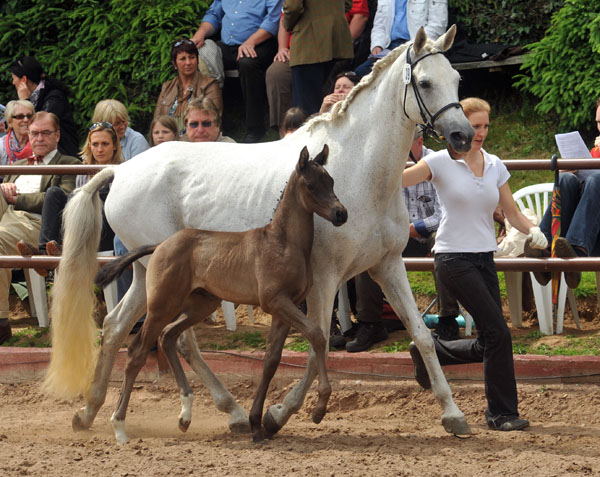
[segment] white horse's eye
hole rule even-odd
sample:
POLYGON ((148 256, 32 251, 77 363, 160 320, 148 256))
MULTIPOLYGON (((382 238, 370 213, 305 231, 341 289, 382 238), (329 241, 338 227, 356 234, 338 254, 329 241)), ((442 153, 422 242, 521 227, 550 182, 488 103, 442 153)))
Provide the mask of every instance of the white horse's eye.
POLYGON ((428 80, 422 80, 418 82, 420 88, 427 89, 431 88, 431 82, 428 80))

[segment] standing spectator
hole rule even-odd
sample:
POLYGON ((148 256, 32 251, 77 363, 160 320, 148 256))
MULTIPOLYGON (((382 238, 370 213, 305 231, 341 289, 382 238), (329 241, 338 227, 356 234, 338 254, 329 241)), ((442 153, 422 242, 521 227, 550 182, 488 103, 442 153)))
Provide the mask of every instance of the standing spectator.
POLYGON ((7 135, 0 137, 0 165, 7 165, 11 164, 17 160, 27 158, 32 155, 32 151, 28 131, 29 123, 35 112, 33 104, 27 100, 13 100, 8 103, 4 115, 8 126, 7 135))
POLYGON ((39 62, 32 56, 23 56, 11 64, 9 68, 12 76, 12 82, 16 89, 18 98, 29 100, 34 106, 36 112, 41 111, 52 112, 57 116, 60 122, 61 137, 58 146, 59 152, 66 155, 77 156, 79 141, 77 130, 73 117, 72 109, 68 99, 69 92, 66 86, 56 79, 47 76, 39 62))
POLYGON ((266 72, 266 88, 269 107, 269 123, 272 128, 279 129, 285 114, 290 108, 292 103, 292 73, 289 65, 291 33, 286 30, 283 24, 283 14, 281 15, 277 37, 278 49, 272 63, 268 68, 266 72))
POLYGON ((173 117, 166 115, 162 115, 154 119, 150 125, 149 142, 150 147, 152 147, 168 141, 178 140, 179 136, 179 131, 177 123, 173 117))
POLYGON ((163 83, 154 114, 154 119, 164 114, 175 118, 180 135, 184 129, 183 115, 189 102, 193 99, 199 97, 209 97, 222 113, 222 94, 218 82, 211 76, 203 75, 198 69, 198 50, 193 41, 186 39, 176 40, 171 49, 171 64, 178 75, 173 79, 163 83))
POLYGON ((245 106, 246 124, 247 133, 243 141, 249 143, 259 142, 265 134, 264 115, 267 102, 265 83, 265 73, 277 51, 277 45, 274 38, 277 34, 279 16, 283 0, 256 0, 251 2, 235 0, 214 0, 204 17, 197 31, 192 38, 198 49, 203 46, 206 38, 221 30, 221 39, 217 43, 222 52, 224 69, 238 69, 245 106))
MULTIPOLYGON (((41 213, 46 191, 53 186, 60 187, 68 195, 75 187, 75 175, 52 175, 8 175, 0 186, 2 194, 0 198, 0 255, 13 255, 17 253, 17 241, 22 240, 37 244, 41 226, 41 213)), ((39 112, 32 117, 29 127, 29 134, 34 158, 16 160, 15 165, 40 164, 48 165, 67 164, 80 164, 79 160, 73 157, 62 155, 57 149, 60 138, 60 126, 58 118, 53 113, 39 112)), ((12 336, 8 320, 9 314, 9 290, 11 278, 11 270, 7 268, 0 268, 0 344, 12 336)))
POLYGON ((322 101, 322 91, 336 60, 349 59, 353 58, 352 37, 344 14, 351 9, 351 3, 347 0, 332 0, 325 2, 318 0, 285 0, 284 5, 284 15, 283 19, 286 30, 293 31, 290 52, 290 65, 292 72, 292 104, 301 108, 308 115, 318 112, 322 101))
POLYGON ((97 123, 107 122, 111 124, 116 132, 119 139, 124 160, 128 160, 149 148, 148 143, 142 134, 130 128, 129 123, 130 119, 125 105, 119 101, 114 99, 108 99, 98 102, 93 113, 92 122, 97 123))

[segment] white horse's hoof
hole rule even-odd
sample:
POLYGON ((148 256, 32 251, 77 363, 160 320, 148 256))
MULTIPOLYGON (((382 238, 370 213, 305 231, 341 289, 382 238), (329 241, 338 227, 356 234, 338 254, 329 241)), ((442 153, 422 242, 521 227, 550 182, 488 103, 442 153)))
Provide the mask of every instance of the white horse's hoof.
POLYGON ((465 417, 464 416, 442 416, 442 424, 446 432, 456 435, 468 435, 472 434, 470 427, 467 422, 465 417))
POLYGON ((125 421, 112 418, 111 422, 115 435, 116 440, 119 445, 123 445, 128 442, 128 438, 125 431, 125 421))
POLYGON ((236 420, 232 418, 229 423, 229 427, 230 431, 234 434, 247 434, 251 432, 250 424, 248 419, 236 420))
POLYGON ((284 414, 284 406, 281 404, 272 405, 264 415, 263 420, 263 426, 265 430, 265 434, 270 437, 278 432, 283 426, 287 420, 284 414))
POLYGON ((178 421, 178 426, 181 432, 187 432, 188 429, 191 423, 191 421, 186 421, 181 418, 178 421))

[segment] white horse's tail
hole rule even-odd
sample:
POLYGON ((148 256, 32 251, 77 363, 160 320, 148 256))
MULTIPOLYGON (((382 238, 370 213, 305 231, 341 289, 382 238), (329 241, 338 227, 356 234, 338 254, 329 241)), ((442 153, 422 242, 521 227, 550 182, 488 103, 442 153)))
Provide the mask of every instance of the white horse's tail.
POLYGON ((86 396, 92 382, 97 357, 99 336, 93 316, 95 301, 93 281, 97 268, 97 251, 100 240, 102 225, 102 202, 97 192, 114 178, 114 167, 104 169, 98 173, 69 200, 63 212, 63 226, 64 234, 62 258, 52 292, 51 319, 52 354, 43 388, 47 392, 60 397, 69 399, 82 394, 86 396))

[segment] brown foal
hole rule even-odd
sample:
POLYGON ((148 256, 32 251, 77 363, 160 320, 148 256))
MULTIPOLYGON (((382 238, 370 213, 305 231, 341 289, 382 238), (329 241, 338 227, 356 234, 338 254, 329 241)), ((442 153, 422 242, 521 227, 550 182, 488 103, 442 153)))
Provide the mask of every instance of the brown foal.
POLYGON ((193 395, 177 356, 176 343, 179 336, 185 329, 207 318, 219 305, 221 300, 259 306, 272 317, 268 349, 263 362, 263 373, 249 417, 254 442, 265 439, 261 427, 264 403, 269 384, 279 364, 285 339, 292 325, 308 339, 318 359, 318 400, 311 417, 316 424, 324 417, 331 390, 326 371, 326 338, 317 324, 307 318, 297 306, 306 296, 312 284, 312 273, 310 257, 313 242, 315 213, 339 227, 347 221, 347 211, 333 192, 334 181, 324 168, 328 154, 328 146, 324 145, 323 150, 311 161, 306 146, 301 152, 299 160, 291 175, 271 223, 263 227, 242 232, 218 232, 189 229, 181 230, 159 245, 141 247, 103 267, 95 280, 100 286, 111 281, 126 267, 144 255, 152 254, 147 267, 147 314, 142 328, 129 346, 125 378, 117 406, 111 420, 118 442, 127 442, 124 426, 127 406, 135 379, 157 338, 167 357, 182 395, 183 407, 179 420, 179 428, 186 432, 191 420, 191 402, 193 395))

